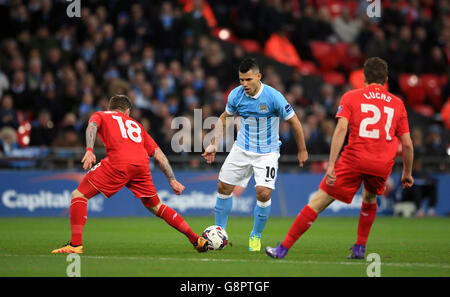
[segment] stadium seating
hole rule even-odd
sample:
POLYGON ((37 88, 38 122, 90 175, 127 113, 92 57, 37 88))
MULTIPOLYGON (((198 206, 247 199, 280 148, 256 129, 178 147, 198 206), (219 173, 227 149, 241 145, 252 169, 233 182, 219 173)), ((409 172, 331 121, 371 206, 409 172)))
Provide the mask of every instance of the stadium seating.
POLYGON ((342 0, 328 0, 330 1, 325 1, 325 2, 331 18, 334 18, 340 15, 344 5, 342 0))
POLYGON ((211 32, 212 36, 216 38, 226 42, 235 43, 239 42, 239 40, 233 33, 230 29, 223 27, 215 27, 211 32))
POLYGON ((246 52, 251 53, 263 53, 263 50, 261 46, 258 41, 251 39, 240 39, 239 42, 242 46, 246 52))
POLYGON ((443 102, 441 95, 441 91, 442 87, 441 83, 441 79, 438 75, 432 74, 423 74, 419 77, 425 90, 427 96, 430 101, 437 110, 441 109, 443 102))
POLYGON ((307 61, 302 61, 301 65, 298 67, 296 68, 304 75, 306 75, 317 74, 318 70, 316 66, 313 62, 307 61))
POLYGON ((406 103, 412 106, 422 104, 426 98, 426 93, 421 80, 420 77, 414 74, 406 73, 399 75, 399 86, 401 90, 406 96, 406 103))
POLYGON ((441 118, 444 126, 449 130, 450 130, 450 97, 448 97, 446 102, 443 106, 442 110, 441 111, 441 118))
POLYGON ((32 115, 29 113, 25 113, 21 111, 17 111, 17 114, 20 126, 17 130, 17 141, 19 146, 22 147, 26 147, 28 146, 30 142, 31 130, 31 121, 32 115))
POLYGON ((322 72, 323 80, 326 82, 335 86, 342 86, 347 82, 346 79, 345 75, 340 72, 334 71, 328 71, 323 73, 322 72))
POLYGON ((348 70, 349 64, 350 66, 348 52, 350 48, 350 44, 349 44, 345 42, 339 42, 333 45, 333 51, 337 58, 339 62, 339 65, 344 69, 348 70))
POLYGON ((356 89, 364 87, 364 78, 363 69, 361 68, 362 69, 357 69, 351 72, 349 76, 349 82, 354 89, 356 89))
POLYGON ((423 104, 419 104, 414 106, 413 105, 413 110, 418 113, 425 116, 429 117, 433 117, 434 115, 434 109, 429 105, 423 104))
POLYGON ((314 41, 310 43, 310 48, 313 56, 319 64, 322 71, 327 71, 336 69, 339 64, 339 61, 335 53, 331 44, 327 42, 319 41, 314 41))

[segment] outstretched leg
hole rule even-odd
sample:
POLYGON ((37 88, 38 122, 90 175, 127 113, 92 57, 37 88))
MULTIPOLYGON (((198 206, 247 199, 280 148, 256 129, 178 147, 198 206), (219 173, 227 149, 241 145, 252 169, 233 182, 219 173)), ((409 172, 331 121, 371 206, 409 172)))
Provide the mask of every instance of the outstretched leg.
POLYGON ((320 189, 318 191, 306 206, 303 208, 294 221, 294 222, 289 230, 282 243, 275 248, 269 247, 266 248, 266 252, 270 257, 275 258, 284 258, 289 250, 294 244, 311 226, 319 214, 325 209, 335 200, 325 192, 320 189))
POLYGON ((208 247, 206 239, 203 238, 195 233, 190 227, 187 223, 178 212, 166 205, 161 203, 158 197, 154 196, 155 197, 145 197, 141 198, 142 202, 147 209, 158 217, 159 217, 166 221, 166 223, 180 232, 183 233, 199 252, 206 252, 208 247))
POLYGON ((319 214, 325 209, 335 200, 325 192, 320 189, 318 191, 307 205, 304 207, 296 218, 291 228, 288 232, 285 238, 281 244, 288 249, 299 239, 301 235, 307 231, 311 226, 319 214))

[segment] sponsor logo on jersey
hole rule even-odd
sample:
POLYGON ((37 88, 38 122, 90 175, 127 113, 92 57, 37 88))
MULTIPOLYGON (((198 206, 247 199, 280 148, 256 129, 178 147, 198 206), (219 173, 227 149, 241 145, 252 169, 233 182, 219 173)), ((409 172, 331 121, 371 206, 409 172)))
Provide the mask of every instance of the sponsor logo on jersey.
POLYGON ((292 108, 290 104, 288 104, 285 106, 285 110, 287 114, 288 113, 292 111, 292 108))

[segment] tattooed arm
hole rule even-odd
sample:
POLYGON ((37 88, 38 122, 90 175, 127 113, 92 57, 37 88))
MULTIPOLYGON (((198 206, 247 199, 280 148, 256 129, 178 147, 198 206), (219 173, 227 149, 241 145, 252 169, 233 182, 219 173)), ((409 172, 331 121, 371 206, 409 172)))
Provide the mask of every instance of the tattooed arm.
POLYGON ((160 148, 156 148, 154 152, 153 151, 153 156, 157 162, 160 168, 166 176, 175 194, 179 195, 183 191, 185 187, 180 183, 176 180, 174 173, 170 164, 167 158, 160 148))
POLYGON ((96 160, 96 156, 93 152, 93 148, 95 143, 96 135, 98 127, 96 122, 90 122, 86 130, 86 152, 81 162, 83 165, 84 170, 89 169, 91 168, 94 163, 95 165, 96 160))
POLYGON ((90 122, 87 127, 86 132, 86 148, 91 148, 93 149, 95 143, 96 135, 98 127, 96 122, 90 122))
POLYGON ((156 148, 153 154, 153 156, 158 163, 159 166, 166 176, 169 182, 176 179, 175 178, 175 177, 172 169, 167 158, 160 148, 156 148))

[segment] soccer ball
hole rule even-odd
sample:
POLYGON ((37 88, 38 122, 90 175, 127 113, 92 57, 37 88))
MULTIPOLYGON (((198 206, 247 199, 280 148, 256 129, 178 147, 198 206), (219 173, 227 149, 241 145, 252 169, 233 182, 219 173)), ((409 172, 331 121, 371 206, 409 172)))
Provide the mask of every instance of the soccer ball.
POLYGON ((221 250, 225 248, 228 242, 228 237, 227 233, 224 229, 219 226, 215 225, 207 227, 203 232, 202 235, 203 238, 207 239, 209 247, 207 248, 210 250, 221 250))

